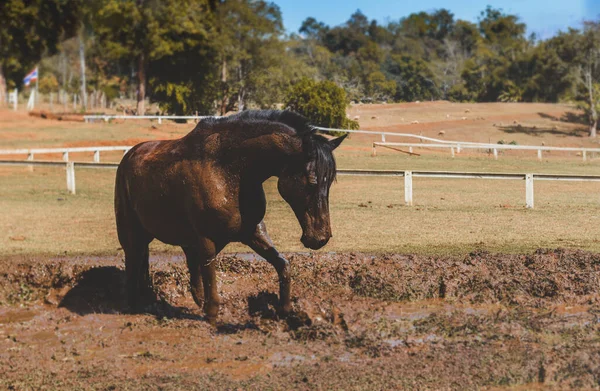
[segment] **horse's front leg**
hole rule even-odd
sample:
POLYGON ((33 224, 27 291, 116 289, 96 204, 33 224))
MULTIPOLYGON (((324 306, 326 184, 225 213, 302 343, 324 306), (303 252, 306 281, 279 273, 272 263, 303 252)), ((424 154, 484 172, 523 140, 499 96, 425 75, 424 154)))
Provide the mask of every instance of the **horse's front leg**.
POLYGON ((253 249, 258 254, 269 262, 276 269, 279 278, 280 294, 280 310, 282 315, 287 315, 291 310, 290 286, 291 282, 289 261, 279 254, 267 233, 264 221, 261 221, 257 226, 252 234, 243 242, 253 249))

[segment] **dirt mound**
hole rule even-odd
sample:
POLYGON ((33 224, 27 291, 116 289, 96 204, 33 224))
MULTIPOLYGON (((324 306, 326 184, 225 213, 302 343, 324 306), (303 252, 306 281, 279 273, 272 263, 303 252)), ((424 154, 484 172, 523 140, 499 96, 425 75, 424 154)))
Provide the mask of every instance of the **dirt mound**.
POLYGON ((123 263, 108 259, 0 260, 0 352, 0 370, 7 375, 0 381, 0 387, 36 388, 42 385, 63 388, 203 389, 209 387, 258 389, 292 387, 301 389, 334 388, 474 389, 484 387, 512 386, 570 388, 600 386, 600 303, 600 255, 578 251, 540 250, 533 254, 517 255, 474 253, 464 257, 426 257, 409 255, 327 254, 303 255, 289 254, 293 275, 294 313, 286 319, 277 318, 277 275, 267 263, 223 255, 219 260, 219 288, 224 302, 216 329, 208 325, 188 292, 188 276, 184 260, 160 255, 151 265, 156 298, 144 314, 130 314, 126 308, 123 263))

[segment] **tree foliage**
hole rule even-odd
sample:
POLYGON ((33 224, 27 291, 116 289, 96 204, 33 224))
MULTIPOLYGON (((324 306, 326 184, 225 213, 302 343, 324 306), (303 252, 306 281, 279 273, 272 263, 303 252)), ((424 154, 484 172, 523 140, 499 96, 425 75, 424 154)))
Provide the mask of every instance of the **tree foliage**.
POLYGON ((206 114, 221 114, 253 108, 277 107, 291 99, 288 93, 298 84, 299 93, 306 94, 305 88, 323 88, 330 93, 332 84, 344 90, 344 101, 383 102, 446 99, 456 101, 556 102, 564 100, 582 103, 593 135, 600 115, 595 108, 597 94, 595 85, 600 82, 600 28, 597 22, 586 22, 581 30, 572 29, 545 40, 526 35, 526 26, 517 16, 489 6, 482 11, 475 23, 458 19, 447 9, 413 13, 382 24, 358 10, 339 26, 329 26, 314 17, 306 18, 297 34, 286 35, 280 9, 275 3, 264 0, 5 0, 0 7, 0 77, 3 72, 11 86, 18 84, 25 73, 41 60, 42 72, 50 72, 62 89, 77 92, 78 81, 75 43, 71 38, 78 30, 80 41, 86 44, 85 61, 89 69, 84 73, 89 88, 105 91, 107 96, 137 95, 141 115, 146 95, 168 113, 187 114, 197 111, 206 114), (327 80, 327 89, 319 83, 327 80))
POLYGON ((2 0, 0 4, 0 82, 5 77, 7 81, 7 87, 11 88, 19 85, 24 75, 37 65, 43 55, 50 55, 56 52, 61 41, 75 34, 83 4, 82 0, 2 0))
POLYGON ((295 111, 307 117, 315 125, 328 128, 349 129, 358 129, 358 122, 348 119, 346 113, 346 109, 349 103, 344 90, 331 81, 325 81, 317 82, 313 80, 305 78, 296 83, 288 92, 285 97, 284 104, 285 108, 295 111))

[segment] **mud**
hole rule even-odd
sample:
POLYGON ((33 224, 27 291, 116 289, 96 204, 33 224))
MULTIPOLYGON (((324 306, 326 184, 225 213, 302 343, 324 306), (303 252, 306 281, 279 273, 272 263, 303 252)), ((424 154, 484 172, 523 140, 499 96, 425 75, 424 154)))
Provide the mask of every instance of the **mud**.
POLYGON ((238 389, 495 389, 499 388, 538 389, 600 388, 600 255, 581 251, 539 250, 533 254, 517 255, 474 253, 464 257, 429 257, 406 255, 330 254, 288 254, 293 272, 294 313, 286 319, 277 318, 277 275, 269 265, 251 256, 223 256, 218 259, 222 307, 217 327, 208 325, 188 292, 186 264, 178 256, 166 255, 154 257, 151 267, 157 300, 142 314, 129 314, 124 298, 124 273, 122 260, 112 257, 46 258, 27 257, 0 259, 0 389, 238 389))

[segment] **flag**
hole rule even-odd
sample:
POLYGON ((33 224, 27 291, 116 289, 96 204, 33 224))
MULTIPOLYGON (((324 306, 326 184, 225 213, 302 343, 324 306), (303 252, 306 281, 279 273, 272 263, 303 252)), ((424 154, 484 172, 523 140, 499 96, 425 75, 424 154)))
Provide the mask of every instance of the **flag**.
POLYGON ((23 80, 25 86, 29 86, 31 84, 29 83, 38 79, 38 68, 36 67, 35 69, 28 74, 27 74, 23 80))

